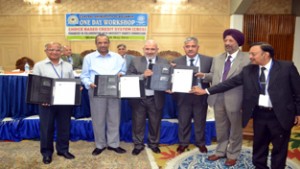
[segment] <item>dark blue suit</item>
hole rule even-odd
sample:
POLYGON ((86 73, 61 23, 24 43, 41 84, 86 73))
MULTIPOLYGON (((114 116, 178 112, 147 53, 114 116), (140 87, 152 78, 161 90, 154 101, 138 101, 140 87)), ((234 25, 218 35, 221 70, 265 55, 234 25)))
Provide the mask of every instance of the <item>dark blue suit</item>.
POLYGON ((273 64, 269 74, 269 84, 268 91, 271 102, 273 106, 273 110, 263 110, 258 107, 259 93, 260 89, 258 77, 259 77, 259 66, 251 64, 243 68, 242 72, 233 78, 208 89, 209 93, 213 94, 225 91, 240 85, 243 85, 243 101, 242 105, 243 115, 243 127, 245 127, 251 117, 253 117, 254 123, 254 134, 253 157, 253 163, 258 168, 268 168, 264 164, 267 159, 268 148, 270 141, 273 146, 271 164, 271 168, 284 168, 287 155, 288 145, 291 129, 294 125, 295 115, 300 116, 300 77, 296 68, 292 62, 278 61, 273 59, 273 64))

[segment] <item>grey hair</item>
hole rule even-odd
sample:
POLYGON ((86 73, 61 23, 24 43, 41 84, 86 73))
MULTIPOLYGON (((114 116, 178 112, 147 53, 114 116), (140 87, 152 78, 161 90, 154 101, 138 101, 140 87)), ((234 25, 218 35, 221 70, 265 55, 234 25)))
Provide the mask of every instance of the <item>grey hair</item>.
POLYGON ((110 41, 109 37, 105 34, 103 33, 99 33, 95 38, 95 42, 97 45, 97 38, 100 37, 106 37, 108 39, 108 43, 110 43, 110 41))
POLYGON ((61 51, 62 49, 63 48, 61 44, 57 42, 49 42, 47 43, 46 43, 44 47, 45 47, 45 50, 47 50, 49 45, 58 45, 60 48, 61 51))
POLYGON ((198 46, 198 39, 195 37, 189 37, 185 39, 184 44, 189 43, 187 42, 194 41, 198 46))

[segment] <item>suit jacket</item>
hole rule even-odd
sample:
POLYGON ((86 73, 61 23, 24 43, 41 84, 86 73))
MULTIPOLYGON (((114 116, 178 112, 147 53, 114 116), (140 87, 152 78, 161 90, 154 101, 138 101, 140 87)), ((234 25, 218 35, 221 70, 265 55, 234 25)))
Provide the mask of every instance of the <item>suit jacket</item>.
MULTIPOLYGON (((212 57, 206 56, 199 54, 198 55, 200 58, 200 70, 201 68, 200 72, 207 73, 209 73, 211 68, 212 62, 212 57)), ((175 93, 174 95, 178 105, 180 105, 181 104, 183 100, 187 99, 188 95, 189 96, 194 94, 182 93, 175 93)), ((172 61, 177 65, 187 65, 186 60, 186 56, 182 56, 178 58, 172 61)), ((203 88, 205 88, 209 87, 209 83, 202 80, 201 78, 201 84, 203 88)))
MULTIPOLYGON (((144 71, 147 69, 147 61, 145 57, 144 56, 142 57, 135 57, 130 64, 129 68, 128 69, 127 74, 134 74, 143 76, 144 71)), ((165 92, 161 91, 154 91, 155 104, 156 108, 161 109, 163 108, 164 104, 165 92)), ((157 56, 156 58, 156 62, 154 63, 168 64, 168 61, 157 56)), ((140 99, 130 99, 129 101, 134 104, 136 104, 139 100, 140 99), (136 103, 134 103, 135 101, 136 103)), ((146 87, 146 78, 144 81, 146 87)))
MULTIPOLYGON (((274 112, 282 127, 287 130, 290 130, 293 125, 295 119, 295 115, 300 115, 300 77, 297 69, 292 62, 282 61, 278 61, 273 59, 272 67, 269 73, 269 84, 267 88, 273 108, 274 112)), ((259 95, 260 90, 258 76, 259 78, 259 66, 257 65, 251 64, 243 68, 242 72, 236 76, 219 84, 208 89, 211 95, 213 94, 226 91, 237 86, 242 85, 244 93, 243 94, 242 108, 243 114, 243 127, 245 127, 252 116, 256 106, 258 105, 259 95)))
MULTIPOLYGON (((223 53, 213 59, 213 63, 211 68, 210 73, 206 74, 204 80, 204 81, 211 82, 212 86, 219 84, 222 78, 225 60, 227 55, 227 53, 223 53)), ((239 86, 225 92, 224 93, 224 97, 225 105, 227 110, 233 112, 239 112, 241 108, 242 102, 242 97, 243 93, 242 86, 239 86)), ((229 79, 233 77, 242 71, 243 67, 249 64, 250 62, 248 53, 239 51, 236 57, 233 62, 229 72, 228 71, 227 79, 229 79)), ((218 93, 214 95, 210 95, 208 98, 208 103, 212 108, 216 103, 218 93)))
POLYGON ((127 71, 128 69, 130 64, 135 57, 131 55, 127 55, 126 53, 125 57, 126 65, 127 71))
MULTIPOLYGON (((73 66, 74 71, 76 69, 81 69, 82 67, 82 63, 83 61, 82 57, 78 54, 72 53, 71 56, 73 60, 73 64, 72 64, 73 66)), ((60 57, 65 61, 69 62, 68 61, 68 58, 69 57, 65 56, 60 57)))

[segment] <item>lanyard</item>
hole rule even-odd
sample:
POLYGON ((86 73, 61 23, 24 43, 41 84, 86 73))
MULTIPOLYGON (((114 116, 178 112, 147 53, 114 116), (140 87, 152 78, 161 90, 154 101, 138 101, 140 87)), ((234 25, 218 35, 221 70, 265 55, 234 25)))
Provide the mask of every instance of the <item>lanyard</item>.
POLYGON ((63 63, 61 63, 61 75, 59 75, 52 62, 51 63, 52 67, 58 77, 59 78, 63 78, 63 63))

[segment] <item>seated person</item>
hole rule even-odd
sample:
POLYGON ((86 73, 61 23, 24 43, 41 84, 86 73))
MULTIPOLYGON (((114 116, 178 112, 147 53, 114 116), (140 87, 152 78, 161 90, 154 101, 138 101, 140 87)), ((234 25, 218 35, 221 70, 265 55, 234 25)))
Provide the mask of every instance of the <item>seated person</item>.
POLYGON ((68 62, 73 65, 73 70, 77 69, 81 69, 82 67, 82 61, 83 63, 82 58, 79 54, 72 53, 72 50, 70 46, 63 46, 63 49, 61 59, 63 59, 63 60, 68 62))
POLYGON ((25 71, 25 67, 24 69, 26 63, 28 63, 30 67, 30 69, 32 69, 34 65, 35 64, 33 60, 28 57, 25 56, 17 60, 15 65, 16 67, 16 69, 18 69, 22 71, 25 71))

